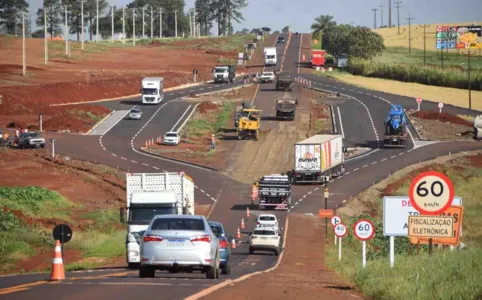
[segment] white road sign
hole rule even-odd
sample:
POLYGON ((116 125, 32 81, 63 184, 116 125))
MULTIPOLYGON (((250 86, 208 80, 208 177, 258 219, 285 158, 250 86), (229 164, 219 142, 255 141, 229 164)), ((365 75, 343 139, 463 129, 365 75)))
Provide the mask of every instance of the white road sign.
MULTIPOLYGON (((420 212, 413 207, 410 201, 408 196, 387 196, 383 198, 383 232, 384 236, 408 236, 408 217, 412 215, 420 215, 420 212)), ((453 200, 452 205, 458 205, 462 206, 462 198, 456 196, 453 200)))
POLYGON ((366 219, 362 219, 357 221, 354 225, 354 232, 357 239, 364 241, 371 239, 374 236, 375 230, 374 226, 372 222, 366 219))
POLYGON ((438 106, 439 108, 443 108, 444 106, 444 104, 443 103, 439 103, 438 106))
POLYGON ((334 231, 337 236, 340 237, 344 237, 347 233, 347 229, 345 225, 340 223, 334 227, 334 231))
POLYGON ((336 215, 332 217, 330 221, 332 225, 332 226, 336 226, 336 225, 341 223, 341 218, 338 216, 336 215))

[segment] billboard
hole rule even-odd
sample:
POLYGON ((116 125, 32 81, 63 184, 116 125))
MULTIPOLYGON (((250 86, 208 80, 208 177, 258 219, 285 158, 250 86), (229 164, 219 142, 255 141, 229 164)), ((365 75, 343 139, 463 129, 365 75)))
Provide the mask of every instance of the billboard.
POLYGON ((482 49, 482 26, 477 26, 474 25, 470 26, 437 26, 436 31, 436 49, 482 49))

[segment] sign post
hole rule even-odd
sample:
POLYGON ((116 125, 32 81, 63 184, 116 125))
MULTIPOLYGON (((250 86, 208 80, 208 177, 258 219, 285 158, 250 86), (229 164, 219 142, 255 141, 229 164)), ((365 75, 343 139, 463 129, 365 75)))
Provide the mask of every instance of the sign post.
MULTIPOLYGON (((328 198, 329 196, 328 187, 325 187, 324 191, 325 209, 326 211, 328 208, 328 198)), ((328 229, 328 220, 329 219, 325 218, 325 241, 327 241, 328 229)))
POLYGON ((416 98, 416 100, 418 107, 417 111, 420 111, 421 101, 422 103, 422 98, 416 98))
POLYGON ((444 105, 443 103, 439 103, 438 105, 439 111, 440 114, 442 111, 442 109, 444 105))
MULTIPOLYGON (((334 215, 330 220, 331 225, 334 227, 342 222, 340 217, 338 215, 334 215)), ((337 237, 335 234, 334 239, 334 243, 336 246, 337 242, 337 237)))
POLYGON ((197 79, 198 70, 196 69, 194 69, 193 72, 193 82, 196 83, 197 79))
POLYGON ((375 229, 374 225, 370 220, 366 219, 362 219, 357 221, 354 225, 353 229, 356 238, 362 241, 362 267, 365 268, 366 266, 366 241, 372 238, 374 238, 373 237, 375 233, 375 229))
POLYGON ((42 132, 43 132, 43 114, 41 111, 39 114, 39 131, 42 132))
POLYGON ((341 251, 342 241, 342 237, 344 237, 347 233, 347 228, 344 224, 340 223, 334 227, 334 229, 335 235, 339 237, 339 244, 338 255, 340 261, 342 252, 341 251))
POLYGON ((55 227, 52 234, 54 239, 55 240, 59 240, 61 244, 61 248, 62 256, 63 258, 63 244, 68 242, 71 240, 72 236, 72 230, 68 225, 64 224, 60 224, 56 226, 55 227))

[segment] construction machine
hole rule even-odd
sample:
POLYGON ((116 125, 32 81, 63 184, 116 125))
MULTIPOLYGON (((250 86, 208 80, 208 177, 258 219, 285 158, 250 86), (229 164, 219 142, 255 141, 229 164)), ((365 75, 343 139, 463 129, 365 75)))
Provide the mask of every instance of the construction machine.
POLYGON ((247 108, 243 107, 239 115, 237 122, 237 134, 239 140, 244 139, 251 139, 258 140, 259 135, 260 121, 260 114, 261 110, 256 109, 255 105, 247 108))
POLYGON ((407 121, 404 110, 402 105, 392 105, 388 115, 385 122, 385 126, 384 147, 406 147, 407 133, 407 121))

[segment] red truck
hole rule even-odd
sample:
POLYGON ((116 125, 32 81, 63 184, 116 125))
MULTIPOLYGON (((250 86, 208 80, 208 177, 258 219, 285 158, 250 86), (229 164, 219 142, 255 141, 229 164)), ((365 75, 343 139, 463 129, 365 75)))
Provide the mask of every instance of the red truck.
POLYGON ((312 50, 311 63, 311 64, 313 68, 320 67, 324 66, 325 62, 325 50, 312 50))

